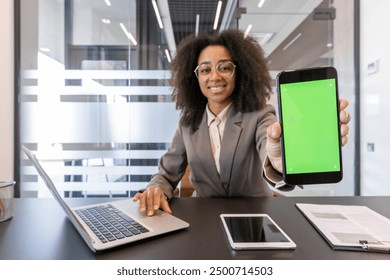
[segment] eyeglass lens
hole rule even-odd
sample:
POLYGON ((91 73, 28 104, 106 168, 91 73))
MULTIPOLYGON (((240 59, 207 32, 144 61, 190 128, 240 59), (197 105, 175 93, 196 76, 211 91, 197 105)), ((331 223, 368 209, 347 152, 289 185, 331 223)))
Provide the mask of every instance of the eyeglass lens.
POLYGON ((211 74, 212 70, 215 69, 217 70, 219 74, 228 76, 232 76, 234 73, 235 69, 235 65, 230 61, 224 61, 219 63, 214 67, 208 64, 202 64, 198 66, 195 70, 195 74, 199 77, 200 76, 206 76, 210 74, 211 74))

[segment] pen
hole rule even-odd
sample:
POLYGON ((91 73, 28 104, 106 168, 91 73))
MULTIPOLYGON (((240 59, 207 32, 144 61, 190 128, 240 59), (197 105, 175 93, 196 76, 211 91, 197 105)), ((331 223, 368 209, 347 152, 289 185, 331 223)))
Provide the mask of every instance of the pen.
POLYGON ((362 240, 358 242, 362 245, 362 248, 368 251, 379 251, 390 252, 390 246, 388 245, 375 244, 367 242, 367 241, 362 240))

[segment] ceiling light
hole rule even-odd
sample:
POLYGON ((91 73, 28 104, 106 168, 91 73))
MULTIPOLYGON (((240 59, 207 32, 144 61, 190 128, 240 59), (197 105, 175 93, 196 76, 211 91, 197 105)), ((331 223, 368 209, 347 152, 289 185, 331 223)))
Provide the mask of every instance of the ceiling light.
POLYGON ((156 15, 157 19, 160 29, 163 29, 163 25, 162 21, 157 5, 156 0, 152 0, 152 4, 156 15))
POLYGON ((214 24, 213 29, 216 30, 217 28, 219 19, 222 6, 222 1, 218 1, 218 3, 216 13, 214 24))
POLYGON ((167 57, 168 62, 171 63, 171 59, 170 54, 168 50, 169 49, 165 49, 165 53, 167 57))
POLYGON ((195 34, 198 35, 199 31, 199 28, 200 16, 198 13, 196 16, 195 34))
POLYGON ((111 6, 111 4, 110 0, 105 0, 105 2, 107 6, 111 6))
POLYGON ((106 24, 110 24, 111 22, 111 20, 107 18, 104 18, 100 21, 102 21, 102 23, 106 24))
POLYGON ((248 37, 247 36, 249 33, 252 27, 252 24, 249 24, 245 32, 244 37, 248 37))
POLYGON ((40 50, 41 52, 48 53, 50 52, 50 49, 46 47, 41 47, 40 50))
POLYGON ((266 0, 260 0, 259 5, 258 3, 258 8, 260 8, 264 5, 265 1, 266 0))
POLYGON ((121 24, 120 22, 120 25, 123 31, 129 40, 131 40, 134 45, 137 45, 137 42, 131 33, 129 32, 128 31, 122 22, 121 24))

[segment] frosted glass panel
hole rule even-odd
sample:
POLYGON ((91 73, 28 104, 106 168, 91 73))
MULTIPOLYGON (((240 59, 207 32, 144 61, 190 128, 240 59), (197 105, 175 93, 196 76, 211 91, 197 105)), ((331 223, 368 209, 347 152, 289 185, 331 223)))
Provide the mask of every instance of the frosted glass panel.
MULTIPOLYGON (((64 197, 111 196, 130 196, 146 184, 157 170, 158 160, 168 147, 178 122, 179 113, 171 99, 172 89, 169 85, 170 73, 169 64, 161 54, 164 50, 159 48, 164 42, 164 38, 158 36, 136 45, 129 40, 123 32, 120 22, 138 39, 136 25, 139 21, 139 8, 136 1, 118 0, 109 8, 104 1, 86 0, 30 1, 22 0, 21 35, 21 54, 20 129, 21 144, 26 145, 37 155, 64 197), (148 53, 146 61, 140 58, 143 51, 148 53)), ((37 173, 25 155, 21 153, 20 180, 21 196, 34 196, 45 197, 50 195, 37 173)), ((150 26, 151 33, 157 27, 150 26)))
POLYGON ((22 123, 26 128, 23 132, 23 138, 26 143, 37 143, 43 139, 47 142, 54 143, 103 143, 116 142, 120 143, 133 142, 170 142, 177 124, 178 118, 178 114, 173 103, 122 103, 117 104, 97 103, 63 103, 63 102, 42 107, 38 102, 30 103, 22 104, 22 109, 24 113, 22 116, 22 123), (44 125, 36 125, 39 123, 44 123, 44 125))

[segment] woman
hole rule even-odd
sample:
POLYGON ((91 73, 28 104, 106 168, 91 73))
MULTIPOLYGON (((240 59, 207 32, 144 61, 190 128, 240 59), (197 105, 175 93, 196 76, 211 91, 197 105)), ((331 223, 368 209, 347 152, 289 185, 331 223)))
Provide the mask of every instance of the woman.
MULTIPOLYGON (((267 103, 271 93, 271 80, 262 50, 254 38, 247 37, 239 30, 228 30, 216 35, 201 34, 197 36, 193 35, 183 40, 177 49, 177 53, 172 63, 172 77, 173 95, 177 109, 181 110, 180 121, 170 147, 160 160, 158 173, 153 176, 145 191, 137 193, 133 200, 140 201, 140 210, 152 216, 158 208, 170 213, 169 200, 189 164, 191 171, 190 180, 198 196, 207 197, 258 196, 272 196, 272 191, 264 178, 276 186, 283 186, 281 171, 280 126, 275 115, 275 108, 267 103)), ((347 142, 349 115, 344 111, 349 102, 340 101, 340 114, 343 145, 347 142)))

